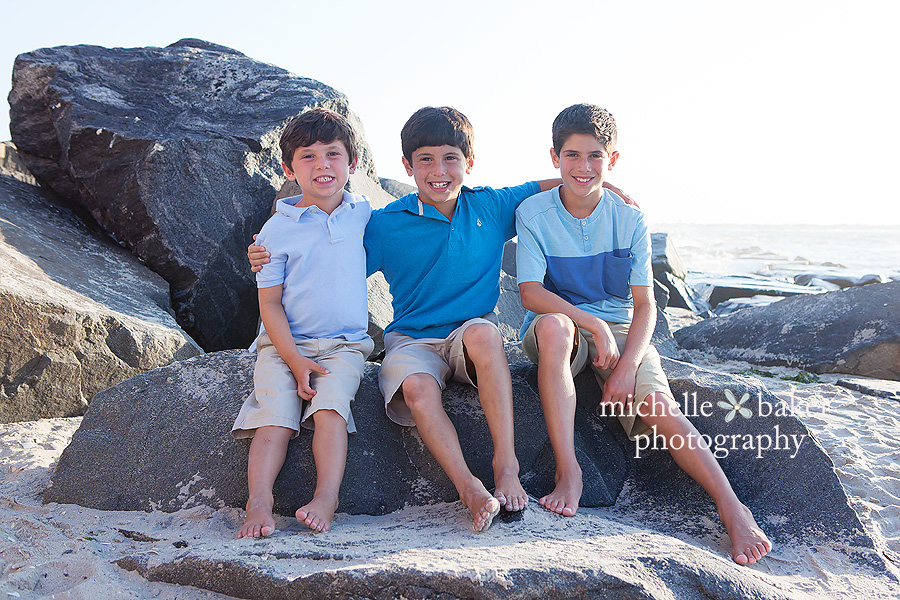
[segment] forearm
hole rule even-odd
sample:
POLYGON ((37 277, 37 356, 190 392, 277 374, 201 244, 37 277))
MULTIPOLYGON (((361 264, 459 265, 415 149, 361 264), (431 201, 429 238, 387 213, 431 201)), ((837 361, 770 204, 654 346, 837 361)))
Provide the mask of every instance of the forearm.
POLYGON ((656 321, 656 305, 651 295, 649 298, 635 303, 633 316, 624 348, 621 355, 619 365, 626 364, 636 369, 640 363, 650 344, 656 321))
POLYGON ((555 179, 551 179, 541 180, 537 181, 541 191, 547 191, 556 187, 557 187, 563 183, 562 179, 557 178, 555 179))
POLYGON ((274 292, 274 288, 266 288, 260 289, 260 315, 267 335, 281 358, 292 370, 302 362, 302 356, 296 348, 287 318, 281 300, 281 286, 278 286, 278 293, 274 292))
POLYGON ((519 285, 521 303, 525 309, 530 310, 538 314, 544 314, 557 313, 566 315, 578 326, 589 331, 594 331, 604 323, 601 319, 577 307, 555 294, 545 289, 539 282, 526 282, 519 285))

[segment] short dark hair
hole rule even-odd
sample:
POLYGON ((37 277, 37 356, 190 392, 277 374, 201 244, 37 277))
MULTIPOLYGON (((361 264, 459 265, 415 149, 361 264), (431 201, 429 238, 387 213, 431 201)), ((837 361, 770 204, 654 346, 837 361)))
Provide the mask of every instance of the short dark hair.
POLYGON ((425 107, 418 110, 410 117, 401 130, 401 141, 403 154, 407 161, 412 161, 412 153, 422 147, 449 145, 457 147, 461 150, 466 159, 472 158, 473 154, 474 133, 472 125, 466 116, 455 108, 449 107, 425 107))
POLYGON ((310 146, 317 142, 328 144, 338 140, 344 143, 349 155, 349 160, 351 164, 357 159, 357 139, 353 128, 343 116, 329 109, 318 107, 306 111, 291 120, 281 135, 279 143, 282 155, 282 161, 290 166, 294 153, 297 148, 310 146))
POLYGON ((553 122, 552 129, 553 148, 558 155, 563 145, 570 136, 576 134, 586 134, 593 135, 606 149, 611 154, 615 149, 617 141, 617 128, 615 120, 610 112, 596 105, 583 103, 570 106, 559 113, 553 122))

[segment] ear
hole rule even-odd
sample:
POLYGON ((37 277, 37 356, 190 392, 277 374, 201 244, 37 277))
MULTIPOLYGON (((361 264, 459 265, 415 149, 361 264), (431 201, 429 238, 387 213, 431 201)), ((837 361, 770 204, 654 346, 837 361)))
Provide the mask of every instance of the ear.
POLYGON ((297 180, 295 175, 291 170, 288 164, 284 162, 282 162, 282 167, 284 172, 288 179, 293 181, 297 180))
POLYGON ((555 168, 560 168, 560 163, 559 158, 554 148, 551 147, 550 152, 552 163, 554 167, 555 168))
POLYGON ((466 174, 470 174, 472 169, 474 165, 474 152, 471 156, 466 159, 466 174))
POLYGON ((607 170, 612 170, 612 169, 615 165, 619 156, 619 152, 618 151, 614 151, 610 156, 608 165, 607 170))
POLYGON ((354 174, 357 166, 358 159, 355 159, 350 163, 349 168, 349 174, 354 174))
POLYGON ((402 158, 402 163, 405 168, 406 171, 408 176, 412 176, 413 174, 413 169, 411 165, 405 156, 403 157, 402 158))

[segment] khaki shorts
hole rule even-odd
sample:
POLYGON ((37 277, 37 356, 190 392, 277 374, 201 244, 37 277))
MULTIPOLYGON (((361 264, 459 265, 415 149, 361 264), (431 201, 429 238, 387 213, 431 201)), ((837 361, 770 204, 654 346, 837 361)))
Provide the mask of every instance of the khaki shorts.
POLYGON ((305 402, 297 393, 297 383, 290 369, 275 349, 267 335, 262 334, 257 341, 257 359, 254 374, 254 390, 245 401, 233 426, 232 435, 237 439, 252 437, 258 427, 277 426, 293 429, 295 438, 301 425, 307 429, 314 429, 314 421, 309 417, 319 410, 333 410, 340 414, 347 423, 347 431, 355 434, 356 428, 349 405, 356 395, 364 370, 366 359, 375 347, 371 338, 350 342, 340 339, 294 339, 298 352, 330 370, 328 375, 312 374, 311 385, 317 392, 311 401, 305 402))
POLYGON ((408 376, 420 373, 431 374, 443 390, 449 379, 466 383, 477 387, 474 374, 468 372, 463 344, 463 333, 469 326, 479 323, 485 323, 497 328, 496 314, 490 313, 484 317, 470 319, 453 331, 445 338, 426 338, 416 339, 397 332, 390 332, 384 336, 385 350, 385 357, 382 362, 379 378, 379 385, 385 400, 386 415, 393 421, 402 426, 415 426, 415 422, 402 394, 401 385, 408 376))
MULTIPOLYGON (((653 346, 649 346, 636 372, 635 392, 633 401, 623 414, 616 415, 631 440, 651 433, 650 427, 645 424, 637 414, 649 395, 659 392, 674 398, 661 365, 659 354, 653 346)), ((592 361, 598 355, 591 333, 577 327, 578 333, 570 364, 573 376, 577 375, 590 365, 601 388, 612 370, 600 370, 593 366, 592 361)), ((534 332, 536 324, 544 315, 538 315, 530 325, 523 339, 522 346, 523 351, 531 361, 537 364, 538 360, 537 340, 534 332)), ((630 324, 608 323, 621 354, 624 348, 630 324)))

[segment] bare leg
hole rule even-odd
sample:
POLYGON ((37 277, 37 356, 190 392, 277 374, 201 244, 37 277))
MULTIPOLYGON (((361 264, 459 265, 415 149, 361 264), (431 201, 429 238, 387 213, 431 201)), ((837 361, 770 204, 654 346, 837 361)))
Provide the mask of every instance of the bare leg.
POLYGON ((471 364, 477 377, 479 397, 492 438, 494 449, 493 467, 495 483, 495 496, 507 511, 518 511, 527 507, 528 497, 519 479, 519 464, 515 453, 511 378, 501 336, 495 327, 485 324, 473 324, 463 332, 463 343, 467 358, 471 364))
POLYGON ((316 489, 312 501, 298 509, 295 514, 297 520, 316 532, 328 531, 339 501, 339 491, 345 468, 347 452, 347 423, 337 411, 322 409, 312 414, 315 425, 312 447, 317 477, 316 489))
POLYGON ((656 393, 647 397, 644 405, 641 409, 642 418, 647 425, 655 427, 656 433, 665 439, 670 452, 677 464, 706 490, 716 503, 720 518, 725 526, 732 543, 732 558, 739 565, 755 563, 771 550, 772 544, 757 524, 750 510, 739 501, 719 464, 697 430, 681 412, 674 400, 664 394, 656 393))
POLYGON ((575 455, 574 438, 574 424, 576 397, 570 363, 575 337, 575 325, 567 316, 552 314, 542 317, 534 327, 540 353, 538 368, 539 393, 548 431, 556 462, 555 490, 540 499, 541 506, 564 516, 572 516, 576 514, 583 489, 582 471, 575 455))
POLYGON ((251 443, 248 464, 248 478, 249 498, 247 504, 245 521, 236 538, 266 536, 272 534, 275 529, 273 513, 274 499, 272 490, 275 480, 283 465, 286 455, 288 443, 295 432, 291 429, 277 426, 270 426, 257 429, 251 443))
POLYGON ((403 397, 413 416, 419 433, 427 447, 456 487, 462 502, 472 512, 474 531, 484 531, 499 511, 500 505, 497 499, 491 496, 480 480, 471 473, 463 457, 456 430, 443 408, 440 385, 431 375, 419 373, 408 376, 402 384, 403 397))

